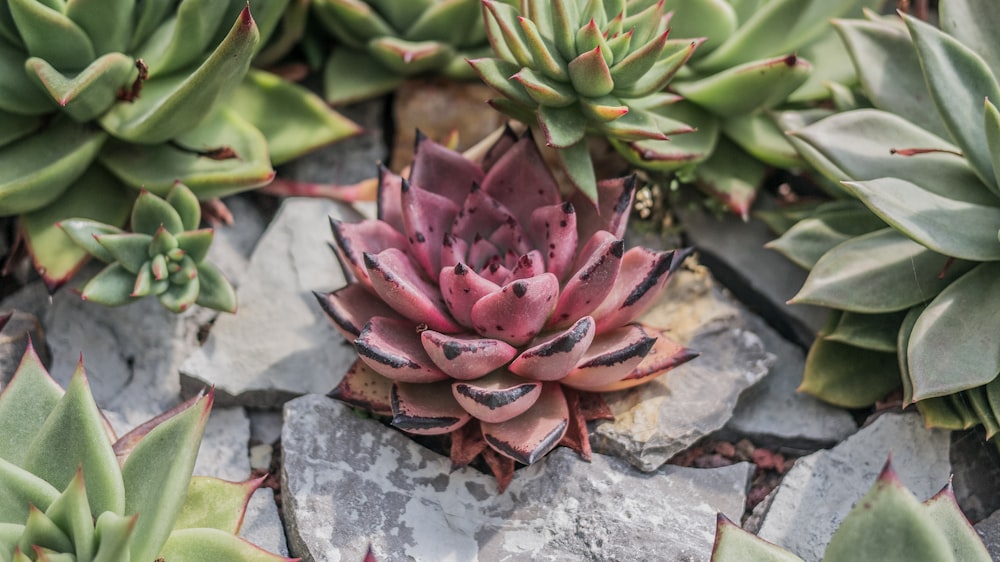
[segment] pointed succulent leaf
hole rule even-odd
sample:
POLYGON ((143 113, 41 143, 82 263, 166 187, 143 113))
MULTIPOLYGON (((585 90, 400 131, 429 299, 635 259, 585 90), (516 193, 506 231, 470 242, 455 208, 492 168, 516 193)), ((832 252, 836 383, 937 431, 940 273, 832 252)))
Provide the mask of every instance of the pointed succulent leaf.
POLYGON ((369 319, 377 316, 397 319, 401 319, 398 314, 381 300, 369 291, 360 283, 352 283, 331 293, 314 293, 321 307, 330 319, 334 326, 348 341, 352 341, 359 336, 364 325, 369 319))
POLYGON ((67 119, 57 119, 42 132, 32 135, 21 141, 0 148, 0 215, 10 215, 31 211, 52 203, 90 166, 107 138, 106 134, 77 124, 67 119))
POLYGON ((114 52, 106 54, 90 63, 83 71, 71 76, 65 75, 42 58, 33 57, 26 61, 26 70, 65 112, 78 122, 85 122, 93 119, 106 111, 117 99, 117 92, 136 71, 133 59, 121 53, 114 52))
POLYGON ((110 234, 124 234, 123 230, 115 226, 88 219, 73 219, 60 221, 58 225, 75 243, 91 255, 107 263, 115 261, 114 256, 96 240, 98 236, 110 234))
POLYGON ((3 458, 0 459, 0 497, 3 501, 3 507, 0 511, 0 524, 23 524, 28 516, 30 506, 34 506, 40 509, 47 510, 60 496, 60 492, 51 484, 41 478, 3 458))
POLYGON ((727 138, 723 137, 719 141, 714 151, 695 171, 695 182, 702 190, 718 200, 737 216, 747 221, 759 188, 768 172, 763 163, 744 152, 727 138))
POLYGON ((559 282, 550 272, 533 278, 517 280, 502 287, 500 291, 488 294, 474 304, 471 311, 471 319, 474 329, 483 336, 503 340, 515 346, 523 345, 539 334, 543 326, 554 309, 559 291, 559 282))
POLYGON ((667 44, 668 33, 664 32, 654 40, 647 43, 616 62, 610 69, 610 74, 613 81, 619 87, 623 86, 627 87, 639 81, 660 59, 663 51, 667 44))
POLYGON ((660 58, 644 75, 631 84, 621 84, 616 87, 615 94, 624 98, 637 99, 658 92, 664 88, 691 57, 699 45, 703 43, 702 39, 694 40, 668 41, 660 58))
MULTIPOLYGON (((263 133, 268 145, 271 163, 279 165, 299 157, 312 150, 360 133, 362 128, 333 110, 317 96, 303 87, 266 72, 251 69, 232 95, 226 100, 226 105, 244 117, 263 133)), ((340 78, 344 82, 353 82, 340 78)))
POLYGON ((56 526, 64 531, 73 545, 70 550, 76 556, 71 562, 79 560, 90 560, 96 551, 95 532, 92 513, 87 497, 87 490, 83 477, 82 468, 78 468, 74 478, 70 482, 63 493, 45 510, 45 514, 56 526))
POLYGON ((394 381, 410 383, 428 383, 449 379, 448 375, 439 369, 422 345, 420 336, 411 321, 375 317, 368 322, 354 343, 360 357, 371 368, 380 374, 394 381))
POLYGON ((436 366, 452 378, 460 380, 474 380, 502 367, 512 360, 517 353, 515 348, 501 340, 477 337, 452 336, 425 329, 420 335, 421 343, 424 349, 436 366))
MULTIPOLYGON (((557 148, 566 149, 576 146, 583 145, 579 150, 586 149, 586 144, 581 142, 586 134, 587 118, 581 111, 579 107, 573 106, 560 107, 542 106, 538 110, 538 123, 545 135, 547 145, 557 148)), ((567 151, 560 151, 561 155, 567 151)))
POLYGON ((579 362, 591 344, 596 333, 594 320, 589 316, 584 316, 567 329, 542 338, 520 354, 508 367, 511 372, 522 377, 542 381, 556 381, 565 377, 579 362))
MULTIPOLYGON (((523 30, 518 22, 519 16, 517 9, 504 3, 491 0, 485 0, 483 4, 483 13, 486 22, 499 32, 507 51, 514 58, 509 62, 515 62, 521 66, 526 67, 534 66, 531 50, 528 46, 523 30)), ((499 41, 491 39, 491 43, 495 45, 499 41)))
POLYGON ((144 60, 149 67, 150 77, 166 76, 197 63, 204 53, 210 49, 217 29, 223 21, 230 3, 226 2, 217 2, 210 0, 185 0, 177 5, 175 12, 170 19, 164 22, 136 52, 136 57, 144 60))
POLYGON ((521 84, 509 79, 523 68, 516 64, 502 59, 479 58, 469 60, 469 63, 484 82, 499 92, 506 98, 522 106, 533 107, 536 103, 521 84))
POLYGON ((119 306, 131 303, 136 299, 133 295, 136 283, 136 274, 129 272, 121 264, 113 263, 101 271, 84 286, 81 296, 83 300, 109 306, 119 306))
POLYGON ((128 558, 130 547, 135 541, 134 532, 139 514, 137 513, 130 516, 123 516, 113 512, 103 512, 97 518, 95 528, 95 540, 99 546, 92 562, 116 562, 128 558))
POLYGON ((774 116, 768 111, 754 114, 737 116, 724 119, 721 123, 725 136, 748 154, 768 165, 781 168, 790 169, 802 167, 805 163, 794 147, 787 139, 786 131, 780 128, 774 116))
POLYGON ((262 479, 248 480, 244 482, 231 482, 216 478, 200 476, 192 477, 188 486, 183 507, 173 527, 174 530, 201 528, 220 530, 234 535, 238 533, 242 524, 246 508, 250 498, 262 483, 262 479))
POLYGON ((457 402, 452 394, 450 380, 432 383, 418 384, 399 382, 393 384, 391 397, 393 417, 392 425, 406 432, 422 435, 436 435, 450 433, 463 426, 471 420, 471 415, 457 402))
POLYGON ((431 285, 423 279, 416 266, 406 254, 396 248, 389 248, 376 255, 365 252, 364 257, 365 265, 374 290, 384 301, 400 314, 414 322, 426 324, 429 328, 445 333, 455 333, 462 330, 450 316, 437 288, 431 285))
POLYGON ((739 115, 773 107, 804 83, 812 69, 812 65, 794 55, 786 56, 753 62, 730 68, 695 82, 675 83, 672 87, 686 98, 723 116, 739 115), (732 96, 733 91, 742 92, 739 96, 732 96))
POLYGON ((184 183, 202 199, 225 196, 266 184, 274 178, 274 171, 269 160, 267 143, 260 131, 251 124, 226 108, 220 108, 198 124, 180 134, 171 143, 148 145, 133 144, 114 140, 110 141, 100 155, 100 162, 124 182, 138 189, 145 189, 162 196, 167 195, 177 181, 184 183))
POLYGON ((151 560, 156 558, 183 506, 185 494, 213 399, 211 394, 187 405, 185 409, 148 430, 132 448, 122 465, 121 472, 126 493, 124 513, 143 514, 135 524, 130 551, 132 559, 151 560), (157 486, 150 486, 149 482, 157 482, 157 486))
POLYGON ((176 182, 166 196, 166 200, 177 212, 181 219, 183 231, 189 231, 197 229, 201 221, 201 207, 197 197, 190 189, 182 183, 176 182))
POLYGON ((56 68, 81 69, 96 57, 93 44, 85 31, 55 8, 34 0, 10 0, 9 9, 21 38, 30 55, 47 60, 56 68))
POLYGON ((56 552, 68 552, 73 550, 73 545, 69 537, 37 507, 31 506, 18 547, 23 551, 31 551, 43 548, 56 552))
POLYGON ((164 142, 189 129, 210 114, 224 94, 246 74, 250 60, 259 38, 258 31, 247 7, 237 19, 226 38, 196 70, 189 74, 181 73, 148 81, 143 88, 142 96, 130 104, 118 104, 100 118, 100 124, 114 136, 132 142, 147 144, 164 142))
POLYGON ((600 231, 581 249, 578 261, 584 260, 561 288, 556 306, 547 325, 551 327, 565 327, 596 309, 612 290, 616 282, 624 253, 624 240, 616 239, 614 235, 605 231, 600 231))
POLYGON ((569 62, 568 69, 571 82, 575 90, 585 97, 600 97, 611 93, 614 88, 614 82, 607 62, 600 47, 596 47, 591 50, 585 52, 569 62))
POLYGON ((486 279, 464 264, 460 263, 451 268, 443 268, 439 278, 439 286, 447 307, 453 317, 461 326, 472 327, 472 310, 474 305, 485 296, 500 291, 500 286, 486 279))
POLYGON ((442 239, 454 221, 459 209, 451 199, 420 187, 430 182, 412 183, 403 181, 402 186, 401 201, 404 232, 408 237, 410 256, 416 260, 428 278, 434 279, 441 269, 442 239))
POLYGON ((331 397, 351 405, 379 415, 389 416, 393 414, 391 397, 393 382, 377 373, 369 367, 360 359, 356 359, 343 378, 330 394, 331 397))
POLYGON ((956 560, 960 560, 972 562, 988 562, 991 558, 981 539, 962 511, 956 499, 950 481, 939 493, 924 502, 925 511, 931 518, 937 527, 944 532, 956 560))
POLYGON ((814 216, 797 221, 778 238, 768 243, 765 247, 775 250, 797 265, 807 270, 812 269, 823 255, 838 245, 854 237, 885 228, 885 223, 865 208, 852 208, 824 213, 817 212, 814 216))
POLYGON ((641 247, 634 247, 626 251, 622 259, 620 273, 610 292, 593 313, 597 330, 601 332, 620 327, 636 319, 658 300, 664 290, 671 275, 691 252, 691 249, 657 252, 641 247))
POLYGON ((985 121, 984 127, 988 146, 991 156, 994 173, 1000 178, 1000 110, 988 99, 986 98, 984 115, 985 121))
POLYGON ((531 99, 539 105, 551 107, 565 107, 575 103, 578 99, 576 92, 570 85, 539 74, 530 68, 523 68, 509 78, 520 84, 531 99))
POLYGON ((622 379, 594 389, 597 392, 614 392, 634 387, 649 382, 674 368, 698 357, 700 354, 672 340, 665 331, 643 326, 644 331, 656 338, 652 347, 633 370, 622 379))
POLYGON ((907 360, 915 400, 943 395, 986 384, 993 380, 1000 371, 1000 349, 995 350, 992 340, 984 340, 981 335, 996 327, 997 318, 981 305, 1000 294, 991 279, 1000 271, 1000 264, 990 262, 979 265, 949 285, 928 305, 915 324, 908 343, 907 360))
POLYGON ((121 234, 109 234, 96 236, 97 241, 112 257, 114 262, 118 263, 132 274, 137 274, 142 267, 150 258, 149 251, 154 237, 147 234, 125 233, 121 234))
POLYGON ((235 292, 232 286, 217 267, 207 261, 197 264, 198 285, 199 291, 195 303, 203 307, 225 312, 235 313, 237 309, 237 300, 235 292))
MULTIPOLYGON (((623 238, 637 187, 637 179, 634 175, 601 181, 597 185, 596 204, 584 199, 577 193, 571 199, 577 214, 577 221, 580 240, 594 242, 597 232, 604 231, 618 238, 623 238)), ((577 270, 583 263, 579 260, 576 264, 577 270)), ((581 252, 584 258, 589 257, 585 252, 581 252)))
POLYGON ((541 393, 543 383, 536 381, 528 381, 504 371, 498 371, 474 380, 452 382, 452 394, 462 408, 479 420, 490 423, 503 423, 526 412, 537 400, 541 393))
POLYGON ((899 333, 901 324, 908 311, 900 311, 895 313, 885 314, 863 314, 848 312, 842 313, 836 327, 824 337, 829 340, 847 344, 864 349, 891 353, 896 352, 899 333))
POLYGON ((817 262, 799 293, 792 299, 792 303, 813 304, 862 313, 883 313, 904 310, 932 298, 956 279, 970 269, 973 264, 963 261, 950 263, 947 257, 929 250, 892 229, 882 229, 852 239, 837 246, 827 253, 817 262), (857 283, 864 279, 866 291, 856 291, 857 283))
POLYGON ((561 55, 556 47, 547 37, 543 36, 535 22, 525 17, 518 18, 527 46, 530 50, 534 60, 542 74, 550 78, 564 82, 569 78, 565 60, 561 55))
POLYGON ((566 172, 572 184, 582 193, 591 200, 596 199, 597 195, 597 182, 592 161, 587 143, 582 141, 565 147, 557 152, 561 166, 566 172))
POLYGON ((759 538, 755 535, 742 529, 720 512, 717 517, 715 540, 712 551, 711 562, 737 562, 747 560, 753 560, 757 562, 802 562, 801 558, 769 542, 759 538))
POLYGON ((77 367, 65 393, 50 414, 28 448, 24 458, 24 468, 47 481, 60 490, 71 483, 80 465, 86 477, 88 502, 95 513, 107 511, 122 513, 125 506, 125 490, 116 457, 109 441, 103 418, 92 396, 81 362, 77 367), (53 455, 52 451, 59 451, 59 455, 53 455))
POLYGON ((183 221, 177 211, 168 202, 156 195, 147 191, 140 194, 132 210, 131 221, 131 227, 134 232, 152 237, 162 227, 171 234, 178 234, 184 231, 183 221))
POLYGON ((561 381, 565 386, 585 391, 606 387, 627 377, 651 350, 656 340, 648 335, 642 328, 636 325, 629 325, 597 335, 593 342, 576 367, 561 381))
POLYGON ((184 251, 185 255, 190 257, 195 263, 200 264, 205 260, 214 237, 214 229, 210 228, 195 230, 190 230, 178 233, 176 236, 177 247, 184 251))
POLYGON ((988 148, 982 141, 984 137, 983 123, 979 113, 982 98, 1000 100, 1000 85, 982 58, 954 38, 928 24, 911 17, 904 16, 922 65, 929 90, 948 129, 980 178, 989 185, 997 185, 997 180, 992 168, 992 161, 988 148))
POLYGON ((158 295, 158 299, 163 306, 172 312, 177 313, 183 312, 196 303, 200 292, 200 283, 197 275, 186 280, 177 280, 173 277, 184 272, 179 272, 171 276, 169 287, 158 295))
POLYGON ((912 183, 895 178, 888 177, 864 182, 843 182, 844 186, 863 201, 875 214, 917 242, 934 251, 953 257, 978 261, 1000 260, 1000 244, 997 239, 997 226, 1000 222, 1000 208, 956 200, 934 194, 912 183), (953 229, 955 223, 963 225, 961 229, 953 229))
MULTIPOLYGON (((661 129, 661 122, 651 113, 637 108, 633 108, 616 119, 599 123, 596 127, 608 137, 626 141, 647 140, 669 140, 661 129)), ((584 103, 581 107, 587 107, 584 103)))
POLYGON ((542 383, 542 390, 533 407, 521 415, 502 423, 481 422, 484 437, 489 446, 497 452, 518 462, 529 465, 535 462, 556 446, 565 434, 568 426, 569 412, 564 392, 557 383, 542 383))
POLYGON ((432 41, 415 42, 407 41, 393 37, 382 37, 369 42, 368 51, 379 64, 399 75, 410 76, 439 69, 447 65, 455 56, 454 50, 448 45, 432 41))
POLYGON ((293 559, 286 558, 267 552, 232 534, 216 529, 197 528, 199 529, 184 529, 176 531, 170 535, 158 557, 167 560, 181 560, 193 562, 292 562, 293 559))
POLYGON ((1000 76, 1000 50, 993 32, 1000 23, 997 12, 993 10, 988 2, 981 0, 967 0, 963 2, 947 2, 939 8, 941 16, 940 21, 942 30, 952 37, 960 38, 962 44, 981 56, 991 70, 994 76, 1000 76))

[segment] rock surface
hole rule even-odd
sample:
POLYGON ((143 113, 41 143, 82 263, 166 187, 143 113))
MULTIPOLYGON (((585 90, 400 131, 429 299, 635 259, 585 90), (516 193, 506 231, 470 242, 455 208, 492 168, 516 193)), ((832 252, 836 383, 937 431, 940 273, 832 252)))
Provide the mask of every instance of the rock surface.
POLYGON ((764 377, 775 358, 742 319, 742 307, 722 291, 704 268, 686 266, 678 271, 660 302, 640 320, 644 323, 670 331, 673 338, 703 355, 675 369, 651 382, 629 390, 606 395, 606 399, 615 416, 615 420, 598 422, 590 437, 595 451, 621 456, 643 471, 655 470, 672 457, 706 435, 721 428, 730 417, 741 392, 764 377))
POLYGON ((931 497, 947 483, 951 470, 949 459, 949 431, 925 429, 919 414, 885 413, 837 446, 799 459, 785 477, 776 492, 759 531, 760 537, 784 547, 809 562, 819 560, 833 533, 857 500, 861 498, 875 481, 891 451, 893 464, 903 483, 921 500, 931 497))
POLYGON ((43 364, 48 364, 50 361, 43 327, 39 319, 33 314, 19 310, 3 310, 0 314, 10 315, 0 328, 0 389, 5 385, 16 370, 30 341, 43 364))
POLYGON ((997 511, 987 518, 975 525, 975 528, 983 540, 992 559, 995 560, 1000 560, 1000 511, 997 511))
POLYGON ((640 560, 708 560, 713 540, 716 511, 738 518, 742 513, 750 464, 707 470, 666 467, 654 473, 640 473, 622 461, 597 454, 589 465, 567 449, 556 449, 545 460, 516 472, 508 491, 498 497, 494 479, 467 467, 450 473, 450 461, 374 420, 359 418, 347 407, 323 396, 311 395, 286 403, 283 448, 282 494, 292 554, 316 561, 361 560, 372 543, 377 560, 640 560))

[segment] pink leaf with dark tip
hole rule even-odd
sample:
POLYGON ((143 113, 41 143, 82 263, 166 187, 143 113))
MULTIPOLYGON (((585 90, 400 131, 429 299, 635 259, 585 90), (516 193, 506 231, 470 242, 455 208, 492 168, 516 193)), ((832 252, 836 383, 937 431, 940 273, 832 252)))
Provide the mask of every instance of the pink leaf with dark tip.
POLYGON ((387 223, 401 233, 404 229, 401 210, 401 191, 402 177, 393 173, 383 165, 379 163, 379 181, 377 195, 377 218, 387 223))
POLYGON ((491 293, 500 291, 500 286, 483 278, 477 273, 463 264, 458 264, 452 268, 443 268, 439 280, 441 293, 448 309, 459 324, 468 327, 472 327, 471 313, 473 305, 483 297, 491 293))
POLYGON ((499 291, 486 295, 473 305, 471 316, 473 327, 481 336, 504 340, 514 346, 522 346, 538 335, 555 306, 559 290, 558 280, 550 272, 536 277, 514 281, 506 285, 499 291))
POLYGON ((642 328, 636 325, 630 325, 608 332, 597 335, 577 366, 560 383, 579 390, 591 391, 609 386, 628 376, 651 350, 656 340, 648 336, 642 328))
POLYGON ((392 415, 391 395, 392 381, 374 371, 360 359, 357 359, 334 390, 329 394, 333 398, 378 415, 392 415))
POLYGON ((354 344, 360 358, 376 372, 394 381, 414 383, 428 383, 448 379, 448 375, 439 369, 425 351, 415 325, 409 321, 375 317, 366 324, 354 344))
POLYGON ((461 380, 477 379, 507 364, 517 353, 516 349, 503 341, 475 336, 451 336, 431 330, 426 330, 421 333, 421 342, 428 355, 439 368, 453 378, 461 380))
POLYGON ((626 389, 646 383, 664 374, 670 370, 699 356, 699 353, 685 347, 665 336, 662 331, 646 329, 656 333, 656 340, 652 347, 639 364, 623 379, 605 386, 589 389, 595 392, 608 392, 626 389))
POLYGON ((491 242, 483 237, 478 236, 473 239, 468 251, 468 257, 466 263, 475 270, 479 271, 491 260, 499 258, 500 252, 496 246, 491 242))
POLYGON ((451 382, 440 382, 424 384, 417 384, 398 382, 392 386, 391 400, 393 416, 392 425, 409 433, 424 435, 435 435, 451 433, 469 422, 473 418, 455 399, 450 390, 451 382))
POLYGON ((597 185, 598 197, 598 203, 596 207, 582 192, 575 192, 571 200, 577 212, 577 221, 580 240, 587 240, 596 232, 600 230, 608 231, 618 238, 623 238, 637 187, 637 178, 633 175, 626 177, 599 181, 597 185))
POLYGON ((593 313, 599 331, 602 332, 622 326, 635 320, 660 298, 671 276, 690 253, 691 249, 657 252, 641 247, 635 247, 628 250, 624 255, 619 276, 611 292, 593 313))
POLYGON ((485 279, 498 285, 504 285, 510 276, 510 270, 502 264, 498 258, 492 261, 480 271, 480 275, 485 279))
POLYGON ((484 191, 504 203, 522 224, 526 224, 535 209, 547 206, 557 205, 561 199, 558 185, 544 161, 531 135, 527 134, 516 142, 488 171, 482 185, 484 191))
POLYGON ((489 147, 481 159, 481 167, 488 175, 493 167, 507 152, 518 141, 519 137, 511 128, 509 124, 505 124, 502 134, 496 143, 489 147))
POLYGON ((450 231, 457 237, 469 240, 479 237, 488 238, 490 234, 500 226, 509 220, 516 220, 508 208, 499 201, 489 195, 476 184, 470 191, 461 206, 450 231))
POLYGON ((571 268, 576 256, 578 242, 577 223, 575 209, 570 202, 536 209, 531 215, 528 230, 535 247, 542 251, 546 259, 546 269, 557 276, 561 280, 565 278, 571 268))
POLYGON ((431 329, 446 333, 455 333, 461 331, 461 327, 451 319, 438 289, 422 278, 421 273, 405 253, 395 248, 390 248, 376 255, 364 253, 365 264, 374 291, 392 308, 403 316, 417 323, 425 324, 431 329))
POLYGON ((509 281, 533 277, 546 272, 544 256, 537 250, 533 250, 517 259, 517 263, 511 271, 509 281))
POLYGON ((434 279, 441 269, 441 256, 443 242, 458 212, 458 208, 450 199, 403 181, 401 198, 404 229, 411 252, 429 278, 434 279))
POLYGON ((554 313, 548 324, 550 326, 566 326, 595 310, 613 289, 617 279, 624 254, 624 241, 605 231, 598 231, 581 251, 576 271, 571 275, 563 287, 554 313))
POLYGON ((375 220, 364 220, 356 223, 344 222, 331 218, 330 222, 335 242, 335 249, 342 264, 346 264, 358 280, 370 287, 370 282, 364 263, 364 253, 377 254, 388 248, 394 248, 405 251, 409 248, 405 237, 386 222, 375 220))
POLYGON ((497 372, 473 381, 458 381, 452 383, 452 391, 455 398, 464 409, 482 422, 495 423, 505 422, 524 413, 538 400, 542 390, 542 382, 528 381, 503 372, 497 372))
POLYGON ((446 233, 442 244, 441 257, 441 265, 443 269, 450 268, 460 263, 466 262, 469 246, 467 241, 462 239, 457 238, 450 233, 446 233))
POLYGON ((531 250, 531 241, 519 222, 511 215, 504 223, 500 225, 489 235, 488 239, 503 253, 512 253, 514 258, 524 254, 531 250))
POLYGON ((438 144, 429 139, 418 131, 417 135, 414 160, 411 169, 410 182, 426 190, 431 191, 448 198, 457 206, 461 204, 472 185, 482 183, 484 175, 480 168, 459 153, 438 144))
POLYGON ((495 423, 480 422, 486 443, 495 451, 522 464, 530 465, 549 452, 560 442, 567 430, 569 419, 568 405, 559 383, 543 383, 540 396, 532 407, 522 415, 502 423, 495 423))
POLYGON ((400 318, 398 314, 380 299, 359 283, 351 284, 331 293, 314 293, 321 307, 327 315, 336 329, 348 340, 352 341, 360 335, 362 329, 369 319, 378 316, 392 318, 400 318))
POLYGON ((594 320, 586 315, 564 331, 556 333, 545 338, 520 354, 508 367, 511 372, 523 377, 545 381, 553 381, 562 379, 574 369, 591 345, 596 333, 594 320))

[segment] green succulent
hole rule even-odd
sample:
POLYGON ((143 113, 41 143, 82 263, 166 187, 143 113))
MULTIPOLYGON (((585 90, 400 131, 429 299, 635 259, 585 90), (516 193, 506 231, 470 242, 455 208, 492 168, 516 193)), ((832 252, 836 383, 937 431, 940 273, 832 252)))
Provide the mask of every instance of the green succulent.
POLYGON ((666 139, 670 135, 693 131, 686 123, 662 115, 662 108, 677 102, 678 96, 661 91, 693 53, 698 40, 669 40, 667 36, 669 17, 661 0, 522 0, 520 9, 500 2, 483 0, 483 9, 487 33, 496 56, 469 61, 487 84, 504 96, 490 101, 494 107, 526 123, 538 123, 548 145, 556 148, 572 182, 592 199, 597 198, 596 178, 584 136, 595 133, 623 143, 666 139))
POLYGON ((313 0, 314 12, 322 26, 337 42, 326 62, 323 73, 326 99, 331 103, 338 104, 362 100, 392 91, 408 77, 424 74, 437 74, 460 80, 475 79, 475 74, 464 60, 468 57, 481 56, 490 50, 480 13, 480 0, 313 0))
POLYGON ((114 226, 82 218, 73 218, 61 221, 58 225, 81 249, 109 265, 84 286, 81 297, 85 300, 110 306, 124 305, 146 296, 155 295, 163 306, 173 312, 182 312, 194 304, 226 312, 236 312, 236 298, 234 290, 219 270, 205 259, 215 234, 212 228, 198 229, 201 217, 200 204, 193 191, 178 182, 163 199, 148 191, 141 192, 132 210, 130 221, 132 232, 126 232, 114 226))
POLYGON ((266 552, 237 537, 248 498, 262 481, 236 483, 191 475, 214 397, 201 395, 153 419, 117 439, 94 402, 82 364, 78 366, 65 392, 51 379, 30 345, 13 377, 0 395, 0 490, 0 562, 147 562, 155 560, 178 562, 203 560, 260 562, 289 560, 266 552))
POLYGON ((669 172, 685 170, 703 190, 722 201, 730 210, 746 218, 769 167, 799 169, 806 164, 785 137, 775 118, 775 112, 814 110, 821 102, 829 106, 835 93, 850 96, 847 86, 857 81, 849 56, 829 24, 831 18, 861 16, 863 8, 878 8, 885 0, 666 0, 665 8, 672 11, 671 38, 706 38, 668 87, 684 99, 661 109, 664 115, 691 124, 698 132, 663 140, 612 141, 631 163, 643 168, 669 172))
MULTIPOLYGON (((854 505, 832 537, 824 553, 823 562, 853 562, 865 560, 877 560, 885 562, 989 562, 991 558, 980 537, 965 517, 957 503, 950 483, 938 494, 922 503, 904 486, 888 462, 870 490, 854 505)), ((711 562, 802 562, 801 558, 742 529, 720 513, 711 562)))
POLYGON ((288 0, 189 0, 171 1, 105 0, 10 0, 0 4, 0 165, 0 216, 19 215, 21 231, 38 269, 52 290, 62 284, 82 265, 85 255, 53 224, 73 215, 122 226, 140 187, 164 195, 178 179, 204 200, 264 185, 275 175, 271 166, 357 131, 357 127, 325 106, 319 98, 264 71, 249 70, 254 54, 281 18, 288 0))
POLYGON ((916 403, 930 426, 965 428, 982 423, 990 437, 1000 430, 1000 342, 995 337, 1000 288, 994 281, 1000 272, 1000 181, 1000 113, 995 105, 1000 99, 1000 38, 994 33, 1000 18, 995 2, 984 0, 941 0, 940 29, 909 16, 840 21, 835 24, 855 63, 864 93, 874 106, 833 115, 794 132, 791 140, 817 169, 842 184, 854 199, 825 204, 770 245, 811 272, 794 302, 821 305, 835 310, 830 321, 809 352, 802 389, 832 403, 856 407, 869 405, 902 385, 904 404, 916 403))

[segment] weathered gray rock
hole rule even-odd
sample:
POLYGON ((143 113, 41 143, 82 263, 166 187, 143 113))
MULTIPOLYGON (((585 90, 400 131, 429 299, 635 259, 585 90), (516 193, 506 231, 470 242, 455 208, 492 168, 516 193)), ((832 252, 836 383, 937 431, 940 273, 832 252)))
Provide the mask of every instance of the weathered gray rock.
POLYGON ((26 349, 30 340, 41 361, 46 364, 50 361, 44 332, 40 320, 33 314, 19 310, 0 311, 0 316, 10 315, 0 328, 0 389, 5 385, 16 370, 26 349))
POLYGON ((245 281, 237 291, 240 307, 238 314, 221 316, 214 325, 205 344, 180 366, 183 394, 188 395, 207 385, 215 386, 217 404, 272 408, 295 396, 307 393, 327 393, 353 361, 354 352, 333 329, 312 293, 336 289, 346 282, 334 255, 327 244, 332 238, 328 217, 333 216, 346 220, 357 220, 357 216, 345 205, 327 200, 293 198, 285 201, 259 243, 250 261, 245 281))
POLYGON ((730 419, 724 429, 724 433, 736 437, 749 436, 756 445, 785 451, 802 452, 833 445, 857 431, 857 426, 849 412, 823 402, 811 396, 795 391, 802 380, 805 359, 803 349, 785 339, 758 317, 747 314, 744 318, 751 330, 761 338, 766 349, 775 355, 776 359, 768 375, 759 383, 746 390, 740 397, 730 419))
POLYGON ((250 419, 251 440, 257 443, 269 444, 273 444, 280 440, 283 422, 281 411, 259 410, 253 409, 248 412, 250 419))
POLYGON ((759 536, 784 547, 810 562, 819 560, 833 533, 858 499, 872 486, 891 452, 893 464, 902 481, 918 498, 925 499, 936 493, 948 480, 951 470, 948 454, 949 446, 949 431, 925 429, 920 416, 914 413, 885 413, 836 447, 800 458, 782 481, 760 527, 759 536))
MULTIPOLYGON (((742 301, 765 317, 786 337, 804 346, 808 346, 825 320, 826 312, 823 308, 800 305, 790 306, 785 304, 801 288, 807 273, 776 252, 762 247, 775 237, 763 222, 753 218, 746 222, 730 214, 720 218, 693 206, 680 206, 677 211, 692 244, 699 250, 702 262, 712 270, 714 275, 742 301)), ((757 207, 768 206, 768 196, 763 193, 757 207)))
POLYGON ((260 488, 252 495, 247 507, 239 536, 269 552, 288 556, 288 548, 284 530, 275 501, 274 491, 269 488, 260 488))
POLYGON ((292 554, 316 561, 361 560, 371 543, 379 560, 708 560, 713 539, 716 511, 738 518, 742 513, 750 464, 741 464, 720 469, 704 470, 668 466, 654 473, 640 473, 618 459, 597 455, 589 465, 567 449, 556 449, 543 461, 515 473, 511 486, 500 496, 493 478, 468 468, 451 472, 449 460, 413 442, 403 434, 370 419, 357 418, 349 408, 324 396, 310 395, 286 403, 283 438, 282 495, 292 554))
POLYGON ((730 417, 741 392, 764 377, 774 360, 758 336, 747 328, 742 307, 721 290, 704 268, 680 269, 660 302, 641 319, 646 324, 669 330, 676 340, 702 353, 700 357, 675 369, 651 382, 629 390, 606 395, 606 399, 615 416, 615 420, 598 422, 591 436, 591 444, 597 451, 622 457, 645 472, 655 470, 677 453, 723 426, 730 417))
POLYGON ((231 481, 242 481, 249 478, 251 469, 248 454, 248 445, 250 437, 250 426, 249 419, 243 408, 227 408, 213 407, 209 418, 194 469, 194 475, 211 476, 231 481))
POLYGON ((992 559, 995 560, 1000 560, 1000 511, 997 511, 987 518, 976 524, 975 528, 983 540, 992 559))

